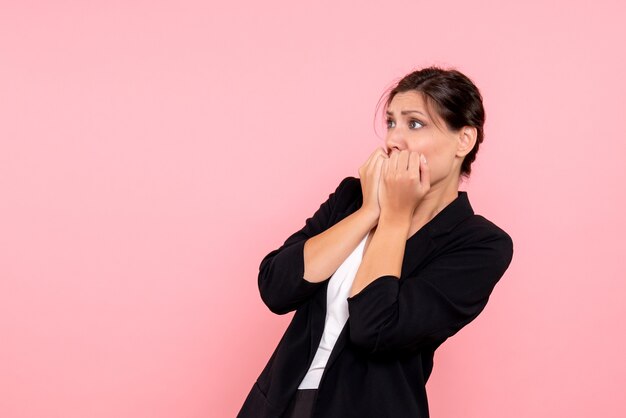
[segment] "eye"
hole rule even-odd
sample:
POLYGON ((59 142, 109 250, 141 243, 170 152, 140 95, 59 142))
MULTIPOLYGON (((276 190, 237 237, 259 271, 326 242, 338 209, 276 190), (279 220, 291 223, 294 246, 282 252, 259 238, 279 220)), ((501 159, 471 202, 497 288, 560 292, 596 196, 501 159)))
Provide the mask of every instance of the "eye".
POLYGON ((409 127, 410 127, 413 129, 417 129, 424 126, 424 124, 418 120, 414 119, 412 119, 409 123, 409 127))
POLYGON ((395 127, 393 125, 395 122, 391 119, 388 118, 386 121, 387 130, 388 129, 395 127))

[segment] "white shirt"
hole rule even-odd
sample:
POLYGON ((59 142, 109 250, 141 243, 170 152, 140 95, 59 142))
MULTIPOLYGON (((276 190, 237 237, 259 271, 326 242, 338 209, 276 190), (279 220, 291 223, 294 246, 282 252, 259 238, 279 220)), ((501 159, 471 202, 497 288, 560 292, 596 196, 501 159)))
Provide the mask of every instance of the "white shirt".
POLYGON ((307 373, 297 389, 317 389, 319 385, 323 371, 328 360, 331 352, 348 318, 348 304, 347 299, 355 277, 361 262, 364 248, 369 232, 330 278, 327 288, 327 308, 324 329, 321 340, 311 365, 307 373))

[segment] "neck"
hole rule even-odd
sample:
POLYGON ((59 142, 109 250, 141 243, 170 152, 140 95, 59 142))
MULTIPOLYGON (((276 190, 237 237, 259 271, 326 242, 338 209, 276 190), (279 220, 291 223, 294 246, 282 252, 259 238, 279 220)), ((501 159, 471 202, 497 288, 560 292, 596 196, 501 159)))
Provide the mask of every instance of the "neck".
POLYGON ((415 210, 412 219, 412 223, 409 235, 411 235, 418 230, 436 216, 437 214, 458 197, 458 192, 459 182, 458 177, 450 180, 446 179, 431 185, 431 187, 415 210))

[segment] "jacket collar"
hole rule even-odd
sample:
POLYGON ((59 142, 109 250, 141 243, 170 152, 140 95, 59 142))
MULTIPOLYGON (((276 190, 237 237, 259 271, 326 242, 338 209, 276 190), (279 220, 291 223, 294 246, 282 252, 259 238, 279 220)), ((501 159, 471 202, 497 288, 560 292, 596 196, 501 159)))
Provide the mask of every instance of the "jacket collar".
POLYGON ((451 202, 439 212, 434 217, 415 233, 407 239, 401 274, 401 280, 413 273, 427 258, 430 254, 437 246, 437 241, 445 239, 447 235, 461 222, 474 214, 466 191, 459 191, 456 199, 451 202))
MULTIPOLYGON (((456 198, 445 207, 422 228, 417 233, 423 230, 428 230, 431 237, 435 237, 449 232, 462 221, 468 217, 474 214, 474 212, 468 197, 467 191, 458 191, 456 198)), ((362 206, 363 196, 359 178, 352 177, 351 190, 343 197, 349 201, 347 206, 341 213, 338 219, 340 220, 354 212, 362 206)), ((415 234, 407 240, 410 241, 415 234)))
POLYGON ((468 217, 474 214, 473 209, 469 201, 468 195, 466 191, 458 191, 457 197, 432 218, 424 227, 428 230, 430 236, 434 238, 438 236, 449 232, 457 225, 468 217))
MULTIPOLYGON (((467 191, 458 191, 457 197, 445 207, 420 229, 407 239, 402 269, 401 279, 412 273, 436 246, 436 240, 442 239, 460 223, 475 213, 470 203, 467 191)), ((339 217, 340 220, 359 209, 362 205, 362 193, 359 182, 359 186, 355 188, 358 194, 347 209, 339 217)))
MULTIPOLYGON (((445 239, 446 235, 454 229, 460 223, 474 214, 466 191, 458 191, 457 198, 451 202, 419 230, 407 239, 400 280, 414 273, 419 266, 437 246, 437 241, 445 239)), ((312 319, 312 334, 310 350, 310 361, 315 352, 323 331, 326 308, 326 297, 318 298, 313 302, 318 304, 317 309, 325 314, 319 316, 315 315, 312 319)), ((345 324, 327 361, 323 377, 345 346, 348 340, 347 331, 345 324)), ((357 210, 362 204, 362 195, 359 194, 346 211, 342 212, 339 217, 340 220, 357 210)))

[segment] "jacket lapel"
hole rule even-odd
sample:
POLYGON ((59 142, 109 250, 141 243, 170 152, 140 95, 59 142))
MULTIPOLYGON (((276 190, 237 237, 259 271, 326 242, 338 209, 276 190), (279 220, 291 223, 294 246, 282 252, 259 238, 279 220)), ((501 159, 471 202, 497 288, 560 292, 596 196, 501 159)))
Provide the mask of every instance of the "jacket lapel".
MULTIPOLYGON (((405 249, 400 279, 403 279, 414 272, 416 268, 420 265, 435 248, 437 240, 442 238, 461 222, 475 213, 471 205, 466 191, 459 191, 456 199, 451 202, 419 230, 407 239, 405 249)), ((335 223, 340 221, 354 212, 359 209, 362 204, 362 195, 359 187, 356 195, 346 209, 341 212, 337 217, 335 223)))
MULTIPOLYGON (((437 241, 442 239, 458 224, 474 214, 466 191, 459 191, 456 199, 449 204, 419 230, 407 239, 400 278, 402 280, 413 274, 419 267, 437 247, 437 241)), ((323 314, 315 315, 310 315, 311 321, 311 347, 309 363, 312 361, 322 336, 326 314, 327 292, 327 284, 326 289, 318 294, 322 296, 314 299, 314 309, 318 312, 323 312, 323 314)), ((346 322, 331 352, 322 376, 322 382, 328 370, 344 348, 348 341, 348 322, 346 322)), ((362 198, 360 192, 346 210, 342 211, 336 218, 338 222, 353 213, 361 206, 362 198)))

